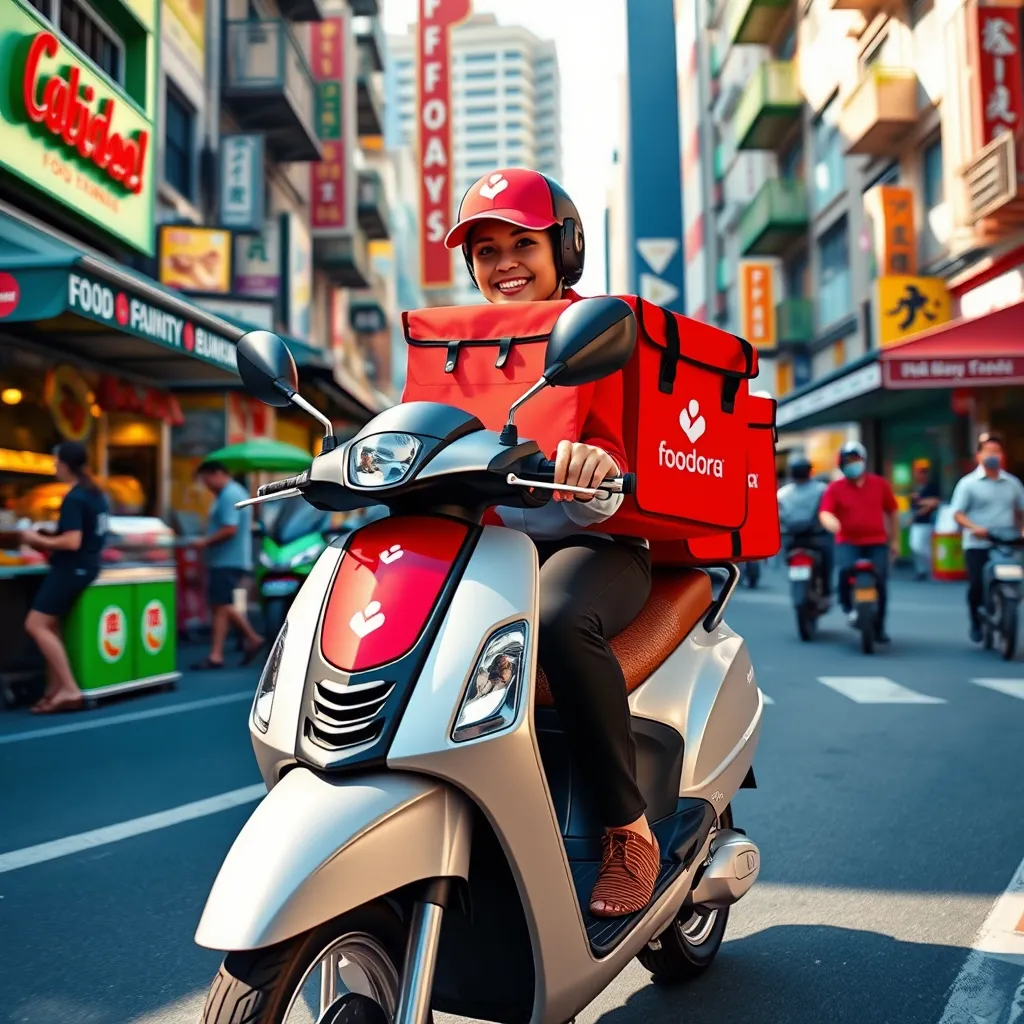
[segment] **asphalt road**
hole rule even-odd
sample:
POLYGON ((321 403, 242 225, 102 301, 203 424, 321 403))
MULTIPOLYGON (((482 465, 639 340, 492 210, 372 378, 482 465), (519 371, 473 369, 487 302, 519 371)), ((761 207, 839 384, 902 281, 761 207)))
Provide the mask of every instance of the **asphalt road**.
MULTIPOLYGON (((737 595, 726 618, 749 640, 761 688, 770 699, 756 767, 760 789, 739 794, 735 820, 762 846, 763 866, 758 885, 732 913, 726 942, 713 969, 697 985, 660 990, 636 963, 578 1018, 580 1024, 852 1022, 859 1024, 1013 1024, 1023 1012, 1014 995, 1024 976, 1024 957, 986 958, 969 950, 1024 857, 1024 660, 1008 664, 968 645, 959 585, 896 583, 890 625, 894 644, 869 658, 859 653, 853 633, 833 614, 814 645, 798 642, 781 575, 769 569, 760 590, 737 595), (972 681, 978 678, 1011 681, 1004 692, 972 681)), ((87 714, 40 720, 23 713, 0 713, 0 1021, 51 1024, 195 1024, 219 957, 192 944, 193 930, 220 862, 253 805, 258 779, 245 725, 255 671, 187 675, 176 693, 137 697, 87 714), (119 833, 97 831, 129 822, 119 833)), ((1002 910, 1019 916, 1013 896, 1001 899, 1002 910)))

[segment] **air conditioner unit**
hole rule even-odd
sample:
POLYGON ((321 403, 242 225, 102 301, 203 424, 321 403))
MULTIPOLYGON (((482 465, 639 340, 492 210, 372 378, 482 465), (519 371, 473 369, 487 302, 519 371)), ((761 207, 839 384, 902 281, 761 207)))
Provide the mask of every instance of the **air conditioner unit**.
POLYGON ((727 201, 719 221, 722 230, 729 232, 734 231, 737 227, 743 211, 743 206, 739 203, 735 201, 727 201))
POLYGON ((722 87, 719 99, 713 112, 716 120, 722 123, 728 122, 732 116, 744 91, 738 83, 733 82, 722 87))

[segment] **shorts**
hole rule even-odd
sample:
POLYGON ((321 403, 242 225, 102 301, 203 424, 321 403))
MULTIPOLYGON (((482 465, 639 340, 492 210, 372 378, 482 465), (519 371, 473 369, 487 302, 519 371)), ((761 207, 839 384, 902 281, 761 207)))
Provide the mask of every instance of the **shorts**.
POLYGON ((76 569, 63 567, 50 569, 38 590, 32 604, 32 610, 62 620, 70 613, 83 591, 97 578, 99 568, 88 568, 76 569))
POLYGON ((231 605, 234 600, 234 591, 239 587, 242 580, 246 575, 246 571, 240 568, 222 567, 212 567, 207 569, 207 596, 208 604, 212 607, 231 605))

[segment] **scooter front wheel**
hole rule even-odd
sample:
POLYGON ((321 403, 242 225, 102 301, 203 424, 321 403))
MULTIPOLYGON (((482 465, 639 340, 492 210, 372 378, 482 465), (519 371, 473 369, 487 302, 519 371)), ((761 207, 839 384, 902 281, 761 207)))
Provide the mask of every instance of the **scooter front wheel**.
POLYGON ((228 954, 210 988, 201 1024, 304 1024, 309 1021, 332 1024, 343 1019, 349 1024, 388 1024, 396 1012, 405 944, 405 929, 398 915, 385 903, 364 906, 301 935, 268 948, 228 954))
MULTIPOLYGON (((722 944, 729 917, 729 908, 715 909, 697 909, 687 901, 671 925, 641 950, 636 959, 650 972, 655 983, 674 984, 695 980, 710 967, 722 944)), ((724 809, 716 827, 724 829, 733 828, 731 806, 724 809)), ((699 871, 694 880, 694 886, 699 878, 699 871)))

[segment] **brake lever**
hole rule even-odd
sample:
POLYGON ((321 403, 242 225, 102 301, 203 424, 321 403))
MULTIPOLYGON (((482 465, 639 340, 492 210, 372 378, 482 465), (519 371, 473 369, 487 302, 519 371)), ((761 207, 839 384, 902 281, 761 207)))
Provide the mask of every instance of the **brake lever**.
POLYGON ((302 491, 298 488, 292 488, 274 493, 254 496, 238 502, 233 506, 237 509, 242 509, 251 506, 268 502, 302 496, 302 491))
POLYGON ((578 494, 603 500, 612 497, 612 492, 608 489, 603 487, 595 488, 585 488, 563 484, 559 485, 521 478, 510 472, 506 478, 506 482, 511 485, 556 492, 564 492, 578 494))

